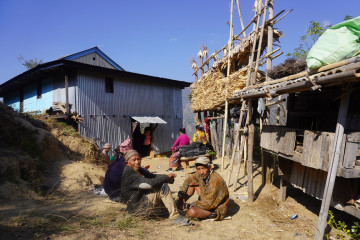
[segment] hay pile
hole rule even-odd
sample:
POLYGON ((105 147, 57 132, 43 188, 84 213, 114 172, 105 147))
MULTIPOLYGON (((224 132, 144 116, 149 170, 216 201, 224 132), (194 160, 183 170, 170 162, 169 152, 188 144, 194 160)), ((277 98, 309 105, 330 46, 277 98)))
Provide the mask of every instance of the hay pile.
POLYGON ((299 60, 292 58, 288 58, 283 63, 276 66, 268 72, 268 76, 273 79, 277 79, 288 76, 296 74, 305 70, 306 70, 307 67, 306 62, 305 60, 299 60))
MULTIPOLYGON (((190 86, 192 97, 191 101, 192 103, 192 109, 194 112, 199 111, 214 110, 220 105, 224 103, 226 92, 226 78, 223 78, 221 72, 217 71, 210 75, 203 76, 200 80, 190 86)), ((234 92, 241 89, 245 87, 246 83, 247 75, 247 67, 245 67, 233 73, 229 76, 227 85, 228 89, 228 97, 234 96, 234 92)), ((263 74, 258 70, 257 79, 259 80, 262 78, 263 74)))
MULTIPOLYGON (((260 31, 256 32, 253 32, 241 40, 232 48, 228 54, 224 54, 224 57, 216 60, 208 71, 196 82, 191 85, 192 101, 192 111, 199 111, 214 110, 225 102, 224 101, 226 92, 226 78, 224 78, 221 72, 225 72, 228 64, 228 59, 227 55, 229 54, 231 63, 231 72, 228 82, 228 97, 234 97, 234 91, 240 90, 246 86, 247 71, 247 67, 252 46, 251 41, 253 34, 257 34, 257 40, 259 40, 260 35, 260 31), (236 71, 235 69, 241 69, 236 71)), ((261 50, 261 55, 267 46, 267 27, 264 32, 261 50)), ((274 41, 278 41, 281 36, 281 32, 274 30, 274 41)), ((258 71, 257 81, 258 83, 264 74, 258 71)))

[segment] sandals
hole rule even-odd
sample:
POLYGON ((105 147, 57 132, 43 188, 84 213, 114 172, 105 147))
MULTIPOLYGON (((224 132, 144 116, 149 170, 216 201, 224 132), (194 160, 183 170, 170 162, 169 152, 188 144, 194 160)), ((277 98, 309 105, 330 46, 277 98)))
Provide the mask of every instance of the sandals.
POLYGON ((175 224, 177 224, 181 226, 188 226, 192 225, 191 221, 188 219, 180 215, 179 216, 179 217, 172 221, 175 224))

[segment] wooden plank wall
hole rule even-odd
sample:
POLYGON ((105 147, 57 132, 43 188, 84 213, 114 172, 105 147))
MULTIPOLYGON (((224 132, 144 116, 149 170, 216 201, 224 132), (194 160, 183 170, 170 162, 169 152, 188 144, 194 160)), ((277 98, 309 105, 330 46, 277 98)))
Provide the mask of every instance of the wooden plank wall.
POLYGON ((285 155, 292 156, 294 153, 296 136, 296 132, 295 129, 286 128, 282 127, 268 125, 264 125, 266 126, 263 126, 261 138, 260 142, 260 146, 263 148, 271 151, 277 153, 279 152, 284 154, 285 155))
MULTIPOLYGON (((296 130, 294 129, 268 125, 263 127, 260 144, 261 147, 283 157, 287 157, 291 160, 299 163, 304 166, 325 171, 328 171, 332 147, 334 140, 334 133, 330 132, 315 131, 305 130, 304 133, 302 153, 295 152, 296 130)), ((343 167, 349 169, 355 168, 355 160, 359 148, 360 136, 360 132, 349 134, 349 138, 344 133, 344 139, 341 148, 340 160, 337 175, 342 176, 341 169, 343 167)))

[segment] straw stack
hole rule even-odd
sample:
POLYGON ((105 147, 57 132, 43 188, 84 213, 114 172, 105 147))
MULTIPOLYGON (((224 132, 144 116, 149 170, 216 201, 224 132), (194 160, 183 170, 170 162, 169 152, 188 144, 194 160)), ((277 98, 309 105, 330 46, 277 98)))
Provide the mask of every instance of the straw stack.
MULTIPOLYGON (((228 82, 226 82, 226 78, 223 77, 221 72, 219 71, 204 76, 199 80, 191 85, 191 89, 192 97, 191 101, 192 103, 192 109, 194 112, 201 111, 214 110, 220 105, 224 103, 226 92, 226 84, 228 89, 228 97, 234 97, 234 91, 240 90, 245 87, 246 83, 247 75, 247 67, 245 67, 231 74, 228 79, 228 82)), ((263 74, 259 71, 257 75, 257 79, 260 80, 263 74)))

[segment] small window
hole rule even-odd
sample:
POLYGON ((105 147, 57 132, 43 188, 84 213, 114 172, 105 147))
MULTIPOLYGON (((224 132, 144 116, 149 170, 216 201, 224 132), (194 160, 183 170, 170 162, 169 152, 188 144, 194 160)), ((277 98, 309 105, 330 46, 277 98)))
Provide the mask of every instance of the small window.
POLYGON ((95 59, 97 58, 93 57, 93 61, 97 60, 95 59))
POLYGON ((112 78, 105 78, 105 89, 106 93, 114 93, 114 83, 112 78))
POLYGON ((42 81, 38 81, 40 82, 37 82, 37 99, 40 99, 42 96, 42 81))

